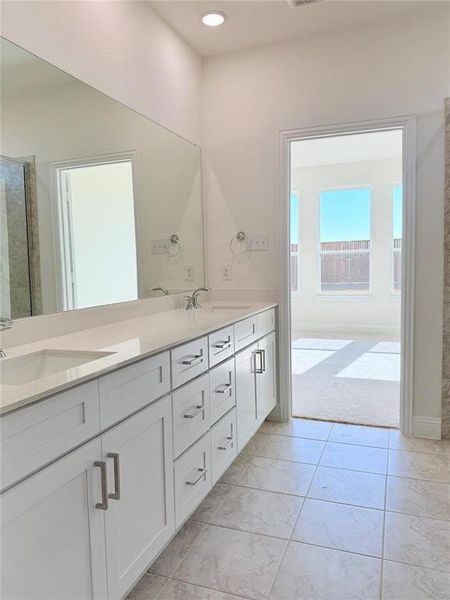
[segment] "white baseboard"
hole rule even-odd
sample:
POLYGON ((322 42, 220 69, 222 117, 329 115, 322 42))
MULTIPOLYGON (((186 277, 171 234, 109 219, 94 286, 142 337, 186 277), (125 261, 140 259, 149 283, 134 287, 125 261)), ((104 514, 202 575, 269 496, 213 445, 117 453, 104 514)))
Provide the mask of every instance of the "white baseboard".
POLYGON ((412 433, 414 437, 419 437, 433 439, 441 439, 441 418, 414 416, 413 419, 413 429, 412 433))

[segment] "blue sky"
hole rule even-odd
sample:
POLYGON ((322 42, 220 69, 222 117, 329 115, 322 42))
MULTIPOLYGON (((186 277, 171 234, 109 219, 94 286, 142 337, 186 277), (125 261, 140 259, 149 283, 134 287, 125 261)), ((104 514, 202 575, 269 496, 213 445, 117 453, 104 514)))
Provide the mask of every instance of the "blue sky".
MULTIPOLYGON (((370 190, 366 188, 355 188, 351 189, 326 191, 320 194, 320 233, 321 241, 345 241, 370 239, 370 190)), ((394 237, 402 237, 402 185, 393 186, 393 231, 394 237)), ((297 193, 291 193, 291 243, 298 243, 299 199, 297 193)))

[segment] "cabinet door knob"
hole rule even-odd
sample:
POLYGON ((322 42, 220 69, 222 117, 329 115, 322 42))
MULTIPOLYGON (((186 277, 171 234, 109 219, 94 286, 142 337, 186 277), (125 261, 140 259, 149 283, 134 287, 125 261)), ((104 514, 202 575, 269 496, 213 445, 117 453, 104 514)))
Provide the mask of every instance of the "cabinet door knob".
POLYGON ((108 510, 108 494, 107 487, 108 489, 107 480, 107 465, 105 461, 95 461, 94 466, 100 468, 101 476, 101 484, 102 502, 96 503, 95 508, 102 510, 108 510))
POLYGON ((107 453, 107 457, 113 459, 114 463, 114 493, 109 493, 109 498, 115 500, 119 500, 121 496, 120 477, 120 467, 119 454, 111 452, 107 453))

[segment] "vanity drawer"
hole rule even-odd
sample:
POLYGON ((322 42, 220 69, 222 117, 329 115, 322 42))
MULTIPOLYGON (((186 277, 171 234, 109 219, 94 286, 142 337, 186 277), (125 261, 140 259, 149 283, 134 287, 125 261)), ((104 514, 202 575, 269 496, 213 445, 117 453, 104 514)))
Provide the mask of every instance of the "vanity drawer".
POLYGON ((206 337, 204 337, 183 345, 171 351, 172 381, 172 388, 176 388, 203 373, 208 369, 208 342, 206 337))
POLYGON ((175 498, 175 513, 177 529, 203 499, 207 495, 211 488, 211 440, 209 432, 193 446, 175 461, 174 466, 175 498))
POLYGON ((99 383, 100 405, 100 421, 102 429, 121 420, 166 394, 170 391, 170 378, 169 353, 165 352, 130 365, 100 378, 99 383))
POLYGON ((99 422, 98 381, 93 381, 0 417, 0 451, 1 463, 0 482, 3 489, 49 463, 99 432, 100 428, 99 422))
POLYGON ((258 339, 258 331, 259 315, 256 315, 240 321, 234 325, 235 343, 235 352, 251 344, 258 339))
POLYGON ((276 322, 275 309, 271 309, 261 313, 257 315, 258 319, 257 329, 258 333, 258 337, 261 337, 275 330, 276 322))
POLYGON ((234 354, 234 330, 233 326, 231 326, 220 330, 208 336, 209 352, 209 365, 211 367, 225 360, 234 354))
POLYGON ((209 429, 210 421, 209 380, 208 375, 205 375, 174 392, 172 396, 174 457, 178 456, 205 433, 209 429))
POLYGON ((235 406, 236 402, 235 389, 235 366, 234 357, 211 370, 209 375, 210 391, 210 403, 211 425, 218 421, 222 416, 235 406))
POLYGON ((212 477, 211 484, 214 485, 220 478, 233 461, 237 455, 236 417, 236 410, 234 407, 230 412, 223 416, 221 420, 215 424, 211 431, 211 463, 212 477))

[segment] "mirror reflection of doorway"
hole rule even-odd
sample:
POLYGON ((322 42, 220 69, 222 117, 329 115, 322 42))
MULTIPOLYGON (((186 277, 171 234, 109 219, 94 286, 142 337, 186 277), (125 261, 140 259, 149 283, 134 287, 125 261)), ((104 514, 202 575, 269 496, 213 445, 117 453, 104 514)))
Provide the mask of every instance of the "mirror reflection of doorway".
POLYGON ((104 161, 88 162, 79 161, 56 168, 56 177, 58 198, 60 266, 61 274, 60 296, 63 310, 82 308, 138 299, 137 243, 136 238, 135 203, 133 188, 133 166, 131 158, 116 160, 110 158, 104 161))
POLYGON ((290 165, 291 205, 290 209, 291 277, 291 300, 292 414, 298 417, 376 426, 399 427, 401 355, 401 285, 403 202, 402 177, 402 130, 396 129, 291 141, 290 165))

